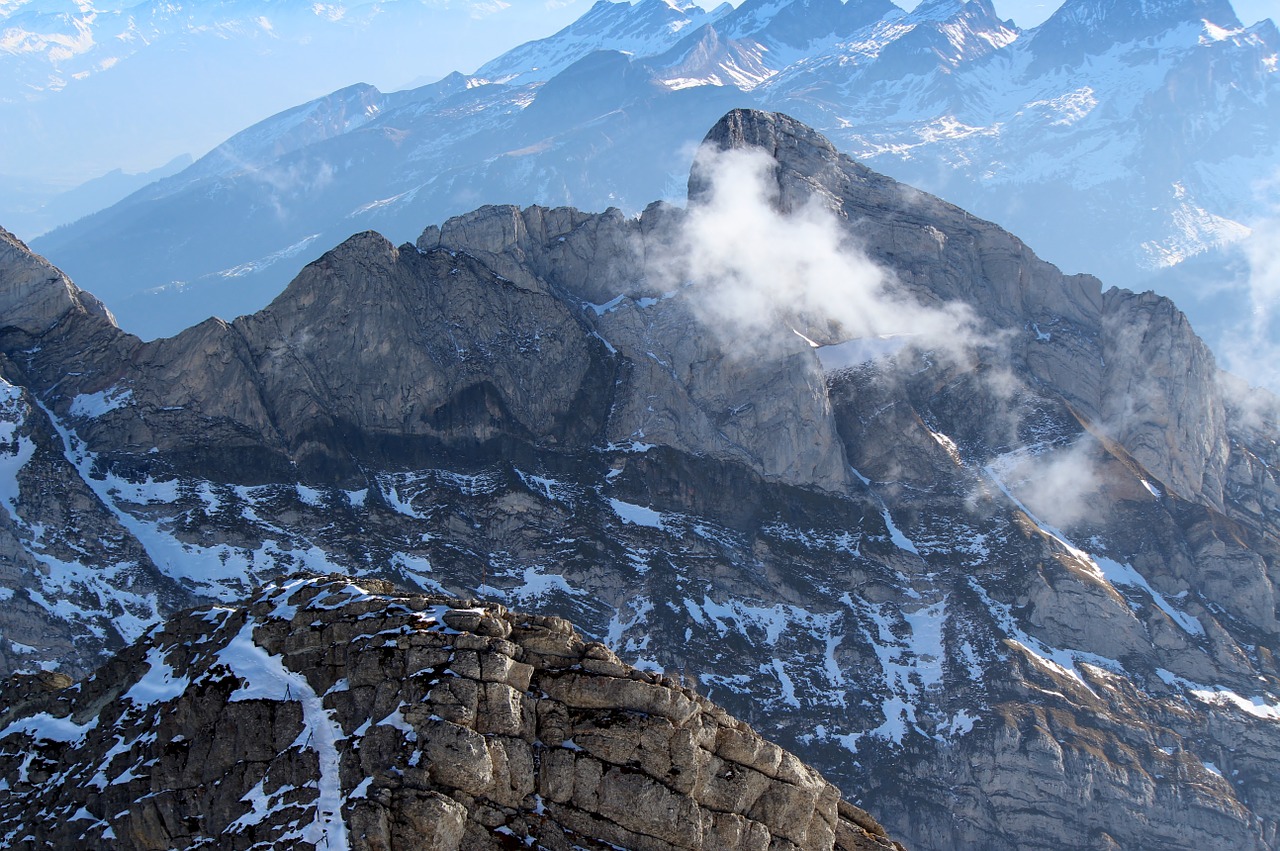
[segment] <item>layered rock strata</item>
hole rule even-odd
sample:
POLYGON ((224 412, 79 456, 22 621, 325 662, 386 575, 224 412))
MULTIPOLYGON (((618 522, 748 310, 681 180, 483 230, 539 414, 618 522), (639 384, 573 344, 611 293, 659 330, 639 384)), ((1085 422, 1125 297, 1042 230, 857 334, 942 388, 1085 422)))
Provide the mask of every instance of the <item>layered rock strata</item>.
POLYGON ((515 613, 499 605, 397 593, 386 583, 337 577, 293 577, 263 589, 241 607, 194 610, 158 627, 78 686, 59 674, 17 676, 4 684, 0 728, 0 833, 7 848, 229 849, 304 848, 455 851, 520 847, 788 851, 901 851, 877 823, 813 770, 699 694, 665 676, 632 668, 599 642, 588 642, 564 619, 515 613))

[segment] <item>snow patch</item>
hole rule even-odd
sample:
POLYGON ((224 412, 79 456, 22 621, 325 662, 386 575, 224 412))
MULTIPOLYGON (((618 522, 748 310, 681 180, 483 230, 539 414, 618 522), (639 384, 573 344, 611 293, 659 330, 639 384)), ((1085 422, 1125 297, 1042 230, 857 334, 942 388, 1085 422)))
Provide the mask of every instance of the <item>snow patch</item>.
POLYGON ((574 490, 572 486, 554 479, 527 473, 515 468, 516 473, 527 488, 543 496, 549 501, 567 503, 573 503, 574 490))
POLYGON ((46 712, 41 712, 12 722, 0 731, 0 740, 14 734, 25 734, 38 741, 47 741, 64 742, 78 746, 84 742, 85 736, 97 726, 98 718, 94 718, 84 724, 76 724, 69 718, 56 717, 46 712))
POLYGON ((521 568, 519 573, 521 584, 509 589, 503 589, 488 585, 477 588, 477 592, 503 598, 516 605, 528 605, 535 601, 544 600, 551 595, 557 593, 575 597, 585 596, 587 592, 575 588, 560 574, 542 572, 541 566, 532 565, 521 568))
POLYGON ((608 500, 614 513, 626 524, 647 527, 662 530, 666 529, 663 520, 663 515, 659 512, 647 507, 636 505, 612 498, 608 500))
POLYGON ((1224 687, 1195 683, 1176 676, 1160 668, 1157 673, 1167 684, 1181 686, 1198 701, 1211 706, 1238 711, 1257 719, 1265 721, 1280 722, 1280 700, 1271 695, 1248 698, 1224 687))
POLYGON ((254 619, 249 618, 239 632, 216 656, 244 683, 229 697, 229 701, 260 700, 299 702, 303 712, 303 728, 293 745, 314 750, 320 763, 314 820, 301 831, 300 838, 318 847, 322 844, 334 851, 347 851, 349 844, 346 827, 341 814, 342 799, 337 742, 345 738, 338 724, 324 707, 321 699, 303 676, 286 668, 282 657, 269 654, 253 642, 254 619))
POLYGON ((914 554, 919 555, 919 551, 913 541, 909 538, 897 527, 887 506, 882 501, 882 515, 892 542, 900 549, 914 554))
POLYGON ((189 677, 178 677, 168 663, 167 654, 161 647, 155 646, 149 648, 145 661, 148 667, 147 672, 122 696, 139 708, 146 707, 156 703, 167 702, 180 696, 190 684, 189 677))
POLYGON ((70 404, 69 413, 74 417, 90 419, 97 418, 127 405, 132 400, 132 390, 116 387, 112 387, 95 393, 77 395, 70 404))
POLYGON ((1118 585, 1136 588, 1146 593, 1158 607, 1186 632, 1194 636, 1205 636, 1204 627, 1198 619, 1174 608, 1165 597, 1150 586, 1146 579, 1128 564, 1121 564, 1113 560, 1095 555, 1092 560, 1097 564, 1105 577, 1113 586, 1118 585))
POLYGON ((323 492, 321 490, 297 483, 295 487, 299 500, 304 504, 314 507, 322 507, 324 504, 323 492))
POLYGON ((819 345, 810 340, 810 345, 815 347, 817 356, 824 372, 831 373, 860 366, 864 364, 896 356, 909 345, 914 335, 906 334, 894 334, 855 339, 832 345, 819 345))
POLYGON ((220 277, 229 279, 243 277, 266 269, 281 261, 295 257, 304 251, 322 235, 312 234, 295 243, 261 258, 249 261, 221 271, 217 273, 220 277))

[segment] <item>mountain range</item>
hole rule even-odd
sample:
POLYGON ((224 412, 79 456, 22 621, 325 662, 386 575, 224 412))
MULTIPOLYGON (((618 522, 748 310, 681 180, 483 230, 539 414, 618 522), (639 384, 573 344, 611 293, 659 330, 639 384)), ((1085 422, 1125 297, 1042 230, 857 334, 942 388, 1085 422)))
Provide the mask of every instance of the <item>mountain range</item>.
POLYGON ((635 4, 601 2, 560 34, 513 49, 471 74, 392 94, 357 85, 268 119, 236 136, 187 169, 98 214, 35 241, 34 246, 78 278, 92 280, 125 327, 147 337, 170 334, 211 314, 228 318, 263 307, 317 249, 362 228, 375 228, 398 241, 481 202, 616 207, 633 216, 654 198, 682 201, 684 177, 701 132, 730 107, 763 107, 791 114, 823 132, 846 154, 1018 232, 1049 261, 1136 289, 1152 286, 1175 298, 1234 370, 1257 383, 1272 377, 1249 352, 1272 343, 1270 326, 1248 318, 1271 311, 1259 261, 1277 204, 1280 33, 1269 19, 1245 28, 1227 0, 1183 0, 1122 5, 1105 0, 1069 0, 1043 24, 1025 32, 998 17, 988 0, 928 0, 907 13, 886 0, 754 0, 708 12, 690 4, 645 0, 635 4))
MULTIPOLYGON (((0 663, 7 672, 45 665, 78 679, 161 646, 157 624, 190 605, 227 610, 277 577, 305 568, 568 618, 630 665, 686 683, 811 765, 912 849, 1275 848, 1280 808, 1273 786, 1280 756, 1277 401, 1227 376, 1172 301, 1061 272, 1004 229, 855 162, 808 126, 778 113, 733 109, 716 122, 695 159, 683 207, 652 202, 639 214, 488 205, 427 227, 409 244, 361 231, 312 261, 268 307, 230 322, 214 319, 150 343, 120 330, 102 303, 9 234, 0 243, 0 374, 5 381, 0 479, 0 663)), ((13 796, 23 763, 6 750, 0 780, 13 796)))
POLYGON ((500 47, 477 53, 478 34, 487 34, 489 44, 514 45, 533 32, 567 22, 581 0, 568 0, 556 8, 390 0, 326 3, 297 0, 226 0, 217 3, 143 0, 8 0, 0 3, 0 221, 27 239, 106 206, 170 172, 153 173, 176 158, 203 154, 231 134, 266 116, 361 79, 399 88, 430 74, 431 81, 457 67, 476 67, 500 47), (98 180, 98 205, 85 208, 64 195, 90 180, 98 180), (150 178, 104 195, 101 179, 116 172, 150 178))

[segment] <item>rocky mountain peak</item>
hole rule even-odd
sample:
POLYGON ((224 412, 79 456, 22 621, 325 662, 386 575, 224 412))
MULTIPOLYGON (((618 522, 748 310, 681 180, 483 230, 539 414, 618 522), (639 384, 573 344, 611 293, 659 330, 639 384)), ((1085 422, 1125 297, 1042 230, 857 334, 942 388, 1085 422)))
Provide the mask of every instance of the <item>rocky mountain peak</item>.
POLYGON ((397 592, 389 583, 332 576, 295 576, 269 584, 239 606, 197 609, 153 630, 75 688, 64 674, 18 676, 0 686, 6 705, 0 716, 0 827, 10 848, 109 846, 122 849, 194 847, 307 847, 486 851, 526 845, 668 849, 789 848, 799 851, 892 851, 899 848, 876 822, 812 769, 671 676, 633 669, 600 643, 587 641, 563 618, 519 614, 497 604, 397 592))
POLYGON ((1040 61, 1058 64, 1076 61, 1082 56, 1104 53, 1113 46, 1157 37, 1180 27, 1190 26, 1199 29, 1206 21, 1228 30, 1242 26, 1229 0, 1068 0, 1034 32, 1032 46, 1040 61))
MULTIPOLYGON (((701 161, 696 160, 690 174, 687 192, 690 205, 705 202, 711 189, 710 175, 706 170, 706 156, 725 151, 754 149, 764 152, 776 163, 775 173, 779 183, 779 202, 785 210, 790 202, 803 200, 809 193, 797 197, 786 189, 794 186, 794 179, 798 174, 812 175, 815 180, 840 157, 831 143, 807 125, 783 114, 751 109, 735 109, 723 116, 706 135, 700 149, 701 161)), ((806 177, 805 181, 811 188, 814 183, 806 177)))
POLYGON ((387 99, 375 86, 361 83, 346 87, 263 120, 227 139, 170 182, 149 189, 150 193, 160 194, 203 177, 241 173, 264 168, 275 159, 356 130, 375 118, 386 105, 387 99))
MULTIPOLYGON (((1118 430, 1125 445, 1176 492, 1220 507, 1227 455, 1225 409, 1217 386, 1217 368, 1212 354, 1170 300, 1149 294, 1140 297, 1117 290, 1104 300, 1099 280, 1087 275, 1064 276, 994 224, 980 220, 938 198, 918 192, 844 157, 816 132, 789 116, 752 110, 736 110, 726 115, 707 135, 706 151, 757 149, 773 161, 774 201, 782 211, 799 210, 815 201, 855 226, 877 260, 897 270, 898 280, 921 300, 961 300, 983 318, 981 337, 991 341, 1039 316, 1087 327, 1108 327, 1105 346, 1084 359, 1063 349, 1042 360, 1048 349, 1026 349, 1033 372, 1063 393, 1084 419, 1107 431, 1118 430), (926 209, 932 228, 944 235, 937 263, 916 253, 909 272, 901 265, 904 233, 914 231, 926 209), (966 244, 988 259, 977 270, 967 250, 951 253, 966 244), (1159 388, 1149 400, 1135 401, 1136 385, 1159 388), (1153 322, 1165 330, 1155 335, 1138 334, 1125 326, 1148 327, 1153 322), (1165 431, 1171 428, 1181 436, 1172 452, 1165 431), (1185 370, 1177 379, 1164 368, 1178 362, 1185 370), (1116 357, 1109 356, 1106 347, 1115 347, 1116 357)), ((688 186, 691 206, 705 202, 710 190, 706 168, 696 164, 688 186)))
POLYGON ((907 14, 906 21, 935 21, 940 22, 950 20, 961 14, 972 14, 996 18, 994 7, 990 0, 924 0, 907 14))
POLYGON ((904 17, 903 23, 912 27, 910 31, 883 48, 873 76, 879 80, 928 74, 936 70, 948 71, 1013 43, 1022 32, 1010 21, 1001 21, 990 0, 926 0, 904 17))
POLYGON ((0 318, 0 333, 17 331, 32 337, 39 337, 72 314, 114 326, 114 320, 107 309, 93 296, 80 290, 59 270, 31 251, 21 240, 0 227, 0 318))
POLYGON ((889 15, 902 13, 890 0, 791 0, 781 3, 771 0, 747 0, 715 26, 728 38, 753 38, 775 47, 803 48, 817 40, 832 36, 845 37, 889 15))
POLYGON ((709 13, 695 3, 684 3, 677 0, 643 0, 634 4, 609 0, 599 0, 579 19, 551 36, 519 46, 483 65, 475 74, 480 78, 518 83, 549 79, 596 50, 622 51, 638 55, 648 55, 664 51, 681 39, 694 28, 728 13, 728 8, 709 13))

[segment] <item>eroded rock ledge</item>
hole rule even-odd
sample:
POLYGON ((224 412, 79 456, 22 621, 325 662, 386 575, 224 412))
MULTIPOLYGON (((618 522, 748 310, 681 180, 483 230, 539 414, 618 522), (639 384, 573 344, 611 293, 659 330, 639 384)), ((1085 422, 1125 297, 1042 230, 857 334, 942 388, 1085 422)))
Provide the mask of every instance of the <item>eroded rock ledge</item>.
POLYGON ((677 849, 901 849, 868 814, 846 802, 819 774, 701 696, 669 678, 627 666, 602 644, 585 641, 565 619, 512 613, 502 606, 430 596, 399 596, 390 584, 337 577, 296 576, 264 588, 243 607, 198 609, 155 629, 79 686, 58 675, 14 677, 0 691, 0 844, 13 848, 326 848, 379 849, 618 848, 654 851, 677 849))

